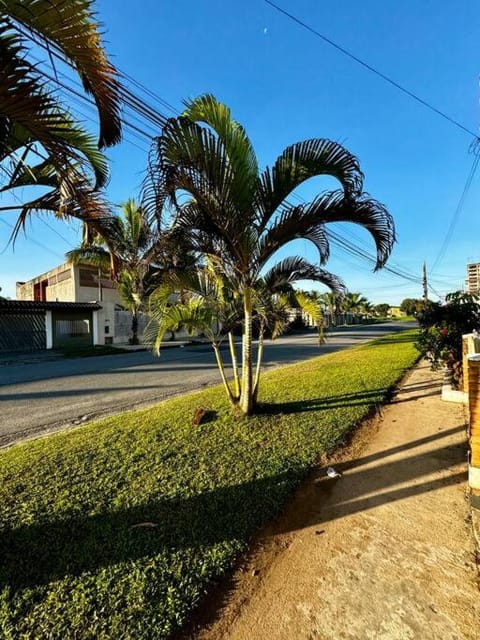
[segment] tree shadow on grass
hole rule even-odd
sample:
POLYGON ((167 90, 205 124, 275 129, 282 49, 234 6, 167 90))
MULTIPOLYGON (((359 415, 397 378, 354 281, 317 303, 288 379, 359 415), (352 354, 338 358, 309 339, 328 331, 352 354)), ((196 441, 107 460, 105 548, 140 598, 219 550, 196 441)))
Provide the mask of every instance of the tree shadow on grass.
MULTIPOLYGON (((230 541, 246 542, 259 527, 278 513, 305 473, 292 462, 285 461, 293 467, 290 471, 229 486, 224 486, 189 497, 166 499, 161 495, 137 506, 107 511, 93 515, 74 515, 70 518, 20 526, 0 533, 0 585, 8 585, 12 593, 22 588, 43 585, 66 576, 76 576, 120 563, 188 549, 202 550, 215 544, 230 541)), ((289 521, 286 530, 293 530, 369 509, 413 495, 417 495, 465 480, 465 473, 456 466, 465 461, 465 446, 441 444, 435 450, 388 460, 389 456, 398 454, 399 447, 380 453, 386 460, 372 468, 361 464, 353 470, 347 502, 340 494, 337 500, 330 490, 335 487, 321 471, 321 483, 311 485, 315 495, 315 509, 297 510, 295 518, 289 521), (322 508, 327 500, 327 509, 322 508)), ((450 431, 427 437, 430 442, 452 435, 450 431)), ((415 443, 426 443, 425 437, 415 443)))
POLYGON ((293 414, 326 410, 337 408, 358 406, 373 407, 388 397, 389 390, 386 387, 369 391, 351 394, 343 394, 335 396, 314 398, 306 400, 268 403, 265 402, 258 405, 257 412, 260 415, 293 414))
MULTIPOLYGON (((394 389, 387 387, 382 387, 375 389, 352 393, 348 393, 305 400, 269 403, 261 403, 258 408, 258 413, 264 415, 287 414, 327 410, 338 408, 361 406, 373 409, 386 401, 392 401, 396 403, 407 401, 398 397, 394 399, 394 389)), ((417 400, 429 396, 438 395, 438 388, 433 386, 431 391, 421 393, 415 396, 417 400)))

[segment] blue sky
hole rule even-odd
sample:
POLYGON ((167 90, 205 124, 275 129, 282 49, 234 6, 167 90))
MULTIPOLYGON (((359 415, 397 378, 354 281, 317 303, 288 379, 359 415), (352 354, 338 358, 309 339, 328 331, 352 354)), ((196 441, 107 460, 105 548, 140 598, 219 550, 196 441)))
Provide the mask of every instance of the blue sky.
MULTIPOLYGON (((180 110, 182 99, 210 91, 230 106, 235 117, 244 124, 255 146, 261 166, 272 163, 286 145, 305 138, 327 137, 341 142, 358 157, 365 175, 365 190, 385 204, 395 218, 398 240, 389 263, 420 276, 423 259, 430 268, 437 258, 474 159, 469 149, 473 138, 393 88, 260 0, 228 1, 99 0, 96 4, 106 32, 107 48, 117 66, 180 110)), ((371 0, 328 3, 313 0, 278 0, 278 4, 477 133, 480 120, 479 54, 480 13, 475 0, 465 0, 455 5, 446 0, 371 0)), ((0 283, 3 295, 15 296, 14 281, 28 279, 62 262, 65 251, 78 243, 78 223, 56 222, 51 216, 34 221, 13 248, 6 246, 14 214, 3 214, 0 229, 0 283)), ((432 287, 440 294, 463 287, 467 262, 480 260, 478 204, 480 200, 480 181, 476 174, 445 255, 431 276, 432 287)), ((368 264, 334 247, 327 268, 342 277, 351 291, 360 291, 374 302, 398 303, 405 297, 421 297, 421 287, 382 271, 374 274, 368 264)), ((107 193, 115 204, 137 195, 146 162, 148 144, 127 133, 122 144, 107 152, 111 160, 111 178, 107 193)), ((334 228, 352 241, 374 251, 372 240, 361 228, 351 225, 334 228)), ((325 178, 312 180, 301 188, 298 195, 307 199, 335 183, 325 178)), ((298 253, 314 259, 314 249, 303 240, 288 247, 282 255, 298 253)))

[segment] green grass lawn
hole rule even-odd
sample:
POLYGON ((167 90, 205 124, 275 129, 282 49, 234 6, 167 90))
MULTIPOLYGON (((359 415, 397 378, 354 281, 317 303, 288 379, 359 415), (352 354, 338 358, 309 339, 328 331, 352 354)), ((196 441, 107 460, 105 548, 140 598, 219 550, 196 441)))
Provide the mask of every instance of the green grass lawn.
POLYGON ((329 452, 386 394, 418 356, 413 346, 415 332, 410 331, 380 339, 368 345, 317 358, 270 372, 262 378, 262 413, 250 419, 232 416, 219 387, 167 401, 151 409, 134 411, 93 423, 80 429, 29 442, 0 452, 0 637, 7 639, 162 639, 181 625, 215 579, 229 569, 259 526, 279 512, 294 488, 323 452, 329 452), (194 411, 199 405, 209 410, 209 421, 197 427, 190 426, 194 411), (134 526, 146 522, 157 526, 134 526))

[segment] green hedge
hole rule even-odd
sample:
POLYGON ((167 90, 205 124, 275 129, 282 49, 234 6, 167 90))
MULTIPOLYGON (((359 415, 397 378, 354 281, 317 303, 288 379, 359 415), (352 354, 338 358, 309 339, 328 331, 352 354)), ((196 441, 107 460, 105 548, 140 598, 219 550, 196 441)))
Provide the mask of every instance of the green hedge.
POLYGON ((149 409, 129 412, 71 431, 19 445, 0 453, 0 637, 7 639, 139 639, 164 638, 183 623, 213 581, 229 568, 257 528, 281 509, 293 489, 322 453, 329 451, 375 406, 382 402, 389 389, 416 360, 413 331, 386 337, 364 346, 317 358, 264 375, 261 388, 262 413, 250 419, 231 415, 220 387, 170 400, 149 409), (194 409, 201 406, 208 410, 206 422, 198 427, 191 426, 194 409), (149 522, 156 526, 134 526, 149 522))

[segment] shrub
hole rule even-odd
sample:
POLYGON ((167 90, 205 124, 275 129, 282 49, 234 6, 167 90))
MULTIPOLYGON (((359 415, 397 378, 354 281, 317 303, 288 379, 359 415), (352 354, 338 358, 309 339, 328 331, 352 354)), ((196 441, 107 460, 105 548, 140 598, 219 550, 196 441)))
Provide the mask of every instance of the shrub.
POLYGON ((459 388, 463 380, 462 361, 462 335, 473 331, 480 327, 480 309, 477 296, 457 291, 447 295, 445 304, 433 302, 428 302, 418 319, 421 329, 416 345, 417 349, 430 361, 433 370, 446 366, 454 387, 459 388))

